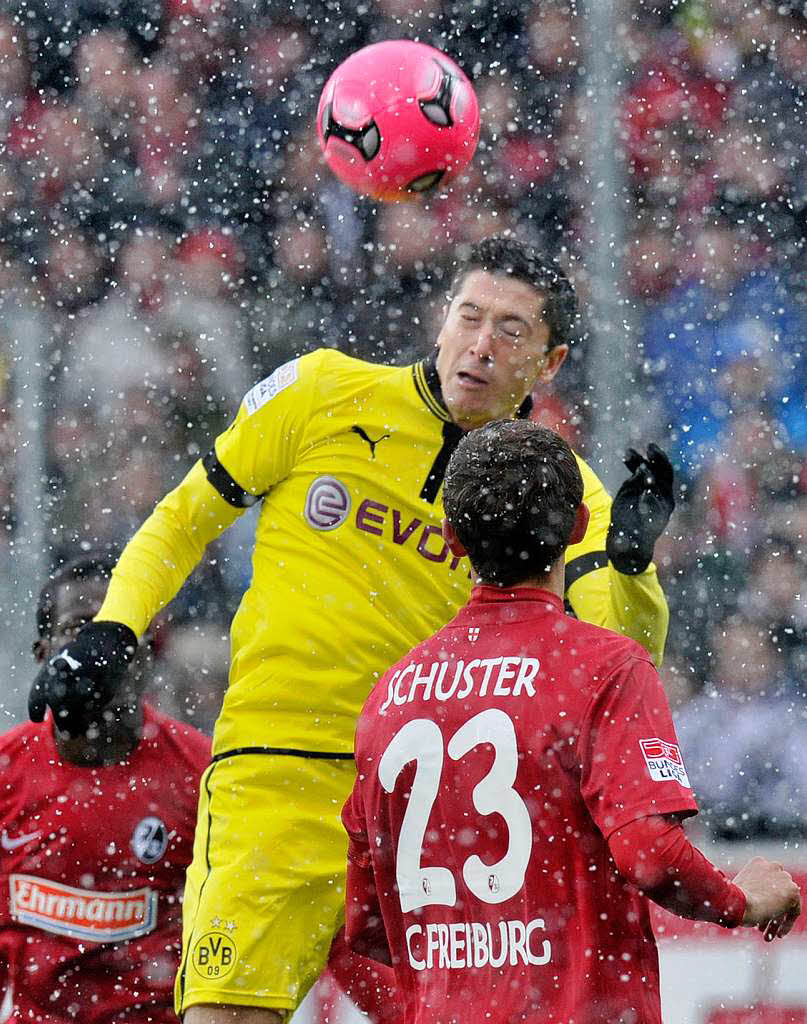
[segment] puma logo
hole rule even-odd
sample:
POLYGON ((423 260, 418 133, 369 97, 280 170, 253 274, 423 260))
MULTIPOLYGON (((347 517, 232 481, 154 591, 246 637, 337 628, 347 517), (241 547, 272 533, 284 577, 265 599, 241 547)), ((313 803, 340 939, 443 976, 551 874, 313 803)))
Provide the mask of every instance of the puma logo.
POLYGON ((350 430, 355 433, 370 446, 371 454, 372 458, 375 459, 375 448, 380 442, 391 437, 389 433, 381 435, 378 439, 374 440, 371 439, 361 426, 357 425, 353 425, 350 430))

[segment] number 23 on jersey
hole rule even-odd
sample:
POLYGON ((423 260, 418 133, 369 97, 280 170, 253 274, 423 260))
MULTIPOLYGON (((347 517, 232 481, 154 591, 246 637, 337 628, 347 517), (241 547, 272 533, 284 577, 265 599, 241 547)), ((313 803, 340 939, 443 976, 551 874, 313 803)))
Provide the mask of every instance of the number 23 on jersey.
MULTIPOLYGON (((493 707, 481 712, 464 723, 451 737, 445 749, 451 760, 458 761, 477 745, 486 744, 493 748, 494 758, 489 770, 473 789, 470 800, 480 815, 498 814, 504 819, 508 832, 508 845, 504 854, 496 863, 486 864, 474 853, 462 865, 463 880, 472 894, 487 904, 499 904, 515 896, 523 886, 532 847, 532 828, 528 808, 513 787, 518 767, 518 753, 515 729, 509 715, 493 707)), ((428 824, 439 791, 444 761, 444 739, 439 727, 432 719, 411 720, 395 734, 379 762, 378 778, 386 792, 392 793, 400 773, 407 764, 415 762, 414 779, 400 830, 396 859, 396 879, 402 912, 410 912, 429 905, 454 906, 457 898, 455 877, 449 868, 439 866, 421 867, 421 854, 428 824)))

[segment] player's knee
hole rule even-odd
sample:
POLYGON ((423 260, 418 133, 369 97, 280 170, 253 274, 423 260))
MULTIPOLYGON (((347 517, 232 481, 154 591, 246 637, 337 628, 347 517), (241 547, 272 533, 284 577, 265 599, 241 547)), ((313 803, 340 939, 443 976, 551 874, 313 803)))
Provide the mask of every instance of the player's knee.
POLYGON ((269 1009, 253 1007, 214 1005, 197 1005, 187 1009, 183 1015, 183 1024, 284 1024, 288 1017, 288 1011, 277 1011, 269 1009))

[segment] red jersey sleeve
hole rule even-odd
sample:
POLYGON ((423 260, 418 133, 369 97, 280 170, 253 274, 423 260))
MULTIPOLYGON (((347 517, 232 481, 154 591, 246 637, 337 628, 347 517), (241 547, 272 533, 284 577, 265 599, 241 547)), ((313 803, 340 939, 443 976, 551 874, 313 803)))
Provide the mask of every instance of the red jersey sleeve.
POLYGON ((348 947, 355 952, 387 965, 391 965, 392 961, 376 887, 359 778, 357 778, 351 795, 343 808, 342 820, 349 837, 346 891, 345 937, 348 947))
POLYGON ((688 840, 680 823, 660 816, 653 816, 635 820, 612 834, 609 840, 609 849, 620 873, 658 904, 678 916, 719 924, 729 929, 742 925, 746 908, 746 897, 742 889, 735 885, 688 840))
POLYGON ((638 818, 652 815, 678 813, 686 816, 697 813, 698 808, 685 769, 666 696, 655 668, 644 657, 630 656, 612 672, 593 698, 584 717, 578 742, 578 754, 581 767, 581 791, 589 812, 606 839, 617 829, 638 818))
POLYGON ((360 774, 356 779, 351 793, 342 810, 342 823, 351 840, 357 840, 367 842, 367 829, 363 801, 360 786, 360 774))

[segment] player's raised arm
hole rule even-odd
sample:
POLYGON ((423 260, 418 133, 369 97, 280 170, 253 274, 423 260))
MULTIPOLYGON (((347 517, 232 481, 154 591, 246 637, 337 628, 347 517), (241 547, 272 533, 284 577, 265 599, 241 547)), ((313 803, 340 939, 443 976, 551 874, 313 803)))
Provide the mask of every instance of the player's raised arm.
POLYGON ((144 633, 154 616, 174 598, 200 560, 207 545, 288 473, 299 446, 316 386, 322 352, 317 352, 282 366, 248 392, 232 425, 217 438, 211 451, 195 464, 180 484, 161 501, 127 544, 114 571, 102 606, 95 620, 87 625, 38 673, 29 696, 29 715, 33 721, 42 721, 48 707, 74 731, 85 731, 99 707, 103 706, 135 653, 138 636, 144 633))
POLYGON ((632 451, 625 462, 632 474, 623 484, 612 502, 597 476, 582 460, 578 459, 585 484, 584 500, 592 514, 584 541, 567 549, 566 598, 578 618, 629 636, 645 647, 658 667, 662 660, 670 614, 652 561, 654 544, 666 526, 674 506, 672 468, 662 450, 650 444, 647 459, 632 451))

